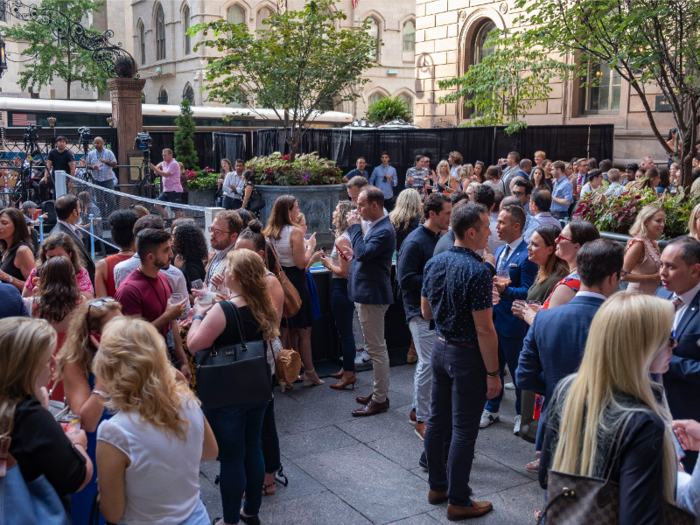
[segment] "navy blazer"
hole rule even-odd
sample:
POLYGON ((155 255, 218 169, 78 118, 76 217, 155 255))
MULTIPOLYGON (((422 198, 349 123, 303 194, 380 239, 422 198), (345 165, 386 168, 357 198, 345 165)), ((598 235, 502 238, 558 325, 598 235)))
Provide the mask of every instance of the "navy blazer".
POLYGON ((353 225, 348 228, 354 254, 351 264, 348 280, 348 296, 351 301, 362 304, 389 305, 394 303, 391 282, 392 257, 396 247, 396 232, 387 215, 385 215, 371 228, 366 236, 363 233, 360 225, 353 225))
POLYGON ((67 228, 62 223, 57 223, 51 231, 49 235, 60 233, 65 233, 71 238, 76 245, 81 255, 82 264, 88 272, 91 281, 94 286, 95 276, 95 265, 84 243, 82 238, 78 238, 78 236, 67 228))
MULTIPOLYGON (((700 348, 697 343, 700 338, 700 293, 698 293, 688 307, 677 325, 675 332, 675 338, 678 342, 670 362, 669 369, 663 376, 663 384, 666 390, 668 403, 673 419, 689 419, 700 420, 700 348)), ((655 295, 665 299, 671 300, 673 293, 660 286, 655 295)))
POLYGON ((516 384, 523 390, 533 391, 544 396, 543 415, 560 379, 576 372, 582 360, 590 326, 596 313, 604 301, 599 298, 576 295, 569 303, 550 309, 542 310, 537 314, 524 342, 515 374, 516 384))
MULTIPOLYGON (((537 265, 528 259, 527 243, 523 240, 507 261, 511 282, 501 295, 501 301, 493 307, 494 315, 494 325, 499 335, 506 337, 524 337, 529 327, 526 322, 514 316, 512 312, 512 304, 514 300, 526 300, 529 289, 533 284, 539 269, 537 265)), ((507 245, 502 245, 497 248, 495 256, 497 266, 501 254, 507 245)))

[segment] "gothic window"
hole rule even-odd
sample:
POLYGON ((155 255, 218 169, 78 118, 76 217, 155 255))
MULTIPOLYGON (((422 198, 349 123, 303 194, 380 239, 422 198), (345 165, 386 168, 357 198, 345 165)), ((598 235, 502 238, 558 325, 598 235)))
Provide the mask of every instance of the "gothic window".
POLYGON ((368 34, 376 41, 376 47, 374 51, 370 53, 370 57, 376 59, 378 55, 379 47, 379 42, 380 36, 379 25, 377 21, 374 17, 369 17, 370 25, 368 30, 368 34))
POLYGON ((227 19, 228 23, 232 24, 236 24, 245 23, 245 12, 239 5, 235 5, 228 8, 227 13, 227 19))
POLYGON ((143 23, 139 23, 139 28, 138 26, 139 34, 139 48, 141 63, 142 67, 146 62, 146 50, 145 33, 145 29, 143 23))
POLYGON ((409 60, 412 61, 415 53, 415 42, 416 34, 415 25, 413 21, 408 21, 404 24, 403 31, 403 46, 404 60, 408 54, 410 55, 409 60))
POLYGON ((190 54, 191 48, 191 37, 187 33, 187 32, 191 25, 190 10, 188 6, 185 6, 183 10, 183 29, 184 33, 185 49, 184 51, 185 55, 190 54))
POLYGON ((194 92, 193 87, 189 84, 187 84, 184 90, 183 95, 183 100, 188 99, 189 100, 191 105, 194 105, 194 92))
POLYGON ((168 94, 164 87, 162 87, 159 93, 157 101, 159 105, 167 105, 169 100, 168 98, 168 94))
POLYGON ((264 26, 263 22, 271 13, 270 9, 266 8, 262 8, 258 13, 257 18, 256 29, 259 30, 266 29, 270 27, 268 26, 264 26))
POLYGON ((163 9, 161 5, 159 5, 157 10, 156 19, 156 60, 164 60, 166 57, 166 49, 165 26, 164 13, 163 9))

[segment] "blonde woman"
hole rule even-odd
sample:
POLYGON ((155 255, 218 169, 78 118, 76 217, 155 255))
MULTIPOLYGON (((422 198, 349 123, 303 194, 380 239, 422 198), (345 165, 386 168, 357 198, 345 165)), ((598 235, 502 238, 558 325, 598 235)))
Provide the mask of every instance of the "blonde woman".
MULTIPOLYGON (((670 337, 675 312, 672 304, 659 298, 634 294, 615 294, 602 305, 592 322, 582 362, 577 374, 568 377, 560 383, 549 406, 539 478, 542 488, 547 488, 548 469, 568 474, 610 479, 619 485, 619 524, 624 525, 658 523, 662 499, 673 504, 678 461, 670 433, 666 427, 671 419, 662 387, 650 381, 649 374, 667 372, 675 342, 670 337), (620 445, 613 445, 614 456, 610 457, 611 445, 617 441, 620 445)), ((548 497, 554 496, 550 490, 548 497)))
POLYGON ((464 164, 459 170, 459 180, 458 180, 460 188, 464 191, 466 191, 466 187, 470 183, 475 181, 473 177, 474 173, 474 167, 470 164, 464 164))
POLYGON ((452 177, 450 171, 450 164, 444 160, 439 162, 436 169, 438 179, 437 177, 436 187, 438 192, 450 194, 449 193, 460 188, 456 178, 452 177))
MULTIPOLYGON (((265 473, 265 466, 260 443, 264 416, 269 401, 241 405, 231 398, 229 406, 207 410, 206 415, 210 422, 220 449, 219 457, 221 468, 220 485, 224 514, 223 520, 216 519, 212 525, 231 525, 239 523, 259 523, 257 516, 261 505, 265 473), (241 500, 245 492, 246 498, 241 513, 241 500)), ((225 309, 237 308, 243 322, 242 328, 246 341, 270 341, 279 336, 277 312, 267 288, 266 271, 261 256, 249 250, 235 250, 228 253, 227 258, 228 265, 225 274, 226 285, 232 292, 231 300, 204 307, 198 304, 193 309, 193 321, 187 339, 188 349, 192 353, 210 348, 213 344, 222 345, 232 345, 240 342, 240 334, 235 321, 228 324, 225 309)))
POLYGON ((216 460, 218 449, 213 433, 187 383, 176 380, 176 371, 170 364, 164 339, 152 324, 142 320, 118 317, 108 323, 103 332, 99 349, 93 361, 93 370, 97 381, 105 386, 109 394, 105 405, 117 414, 100 424, 98 431, 97 458, 101 513, 108 522, 127 525, 136 523, 208 525, 209 519, 201 499, 199 483, 199 463, 216 460))
POLYGON ((689 222, 689 228, 690 236, 700 241, 700 203, 693 208, 693 209, 690 215, 689 222))
MULTIPOLYGON (((48 410, 48 395, 46 390, 55 362, 52 356, 56 345, 56 333, 47 321, 27 318, 12 317, 0 320, 0 440, 10 439, 9 452, 17 462, 17 466, 8 471, 8 478, 18 468, 25 482, 36 482, 50 497, 52 489, 55 493, 52 497, 60 508, 59 496, 67 496, 81 490, 92 477, 93 465, 86 451, 87 439, 84 431, 65 433, 61 427, 48 410)), ((12 521, 12 515, 6 518, 12 521)))
POLYGON ((661 266, 660 251, 657 242, 663 234, 665 223, 665 213, 661 207, 654 205, 647 205, 640 210, 630 230, 630 234, 634 237, 628 241, 625 252, 625 261, 623 269, 626 273, 622 280, 629 283, 627 292, 640 292, 652 296, 660 286, 660 270, 661 266))
POLYGON ((396 231, 396 251, 398 253, 403 242, 410 233, 420 225, 420 219, 422 211, 422 205, 420 195, 416 190, 411 188, 403 190, 398 197, 394 208, 389 215, 390 222, 396 231))

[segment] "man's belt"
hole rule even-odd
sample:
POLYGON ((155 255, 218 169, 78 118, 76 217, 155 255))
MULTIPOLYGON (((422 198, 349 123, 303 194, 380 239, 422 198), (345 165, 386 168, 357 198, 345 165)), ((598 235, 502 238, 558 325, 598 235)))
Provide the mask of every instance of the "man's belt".
POLYGON ((447 344, 463 347, 474 349, 478 349, 478 346, 466 343, 466 342, 453 341, 447 340, 440 336, 436 337, 441 341, 445 342, 447 344))

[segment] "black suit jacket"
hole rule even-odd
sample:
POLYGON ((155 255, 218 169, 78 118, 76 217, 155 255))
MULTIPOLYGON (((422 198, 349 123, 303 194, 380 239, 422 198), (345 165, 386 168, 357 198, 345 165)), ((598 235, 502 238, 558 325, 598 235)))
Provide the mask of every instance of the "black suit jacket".
POLYGON ((79 237, 61 223, 57 223, 50 232, 49 235, 60 233, 64 233, 70 236, 78 248, 84 266, 88 271, 90 279, 94 287, 95 271, 95 265, 91 257, 89 252, 83 243, 83 239, 79 237))
MULTIPOLYGON (((663 377, 663 384, 666 390, 669 407, 674 419, 687 419, 700 420, 700 348, 698 344, 700 337, 700 291, 688 306, 683 316, 676 327, 674 334, 678 344, 673 352, 668 371, 663 377)), ((657 290, 655 296, 670 300, 674 294, 662 287, 657 290)))

